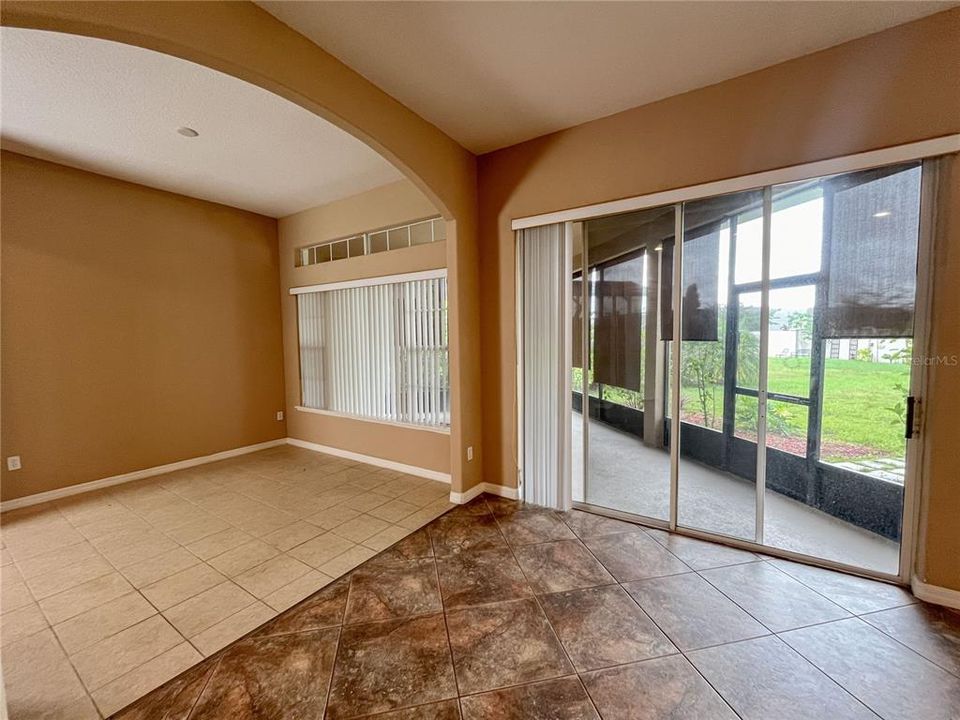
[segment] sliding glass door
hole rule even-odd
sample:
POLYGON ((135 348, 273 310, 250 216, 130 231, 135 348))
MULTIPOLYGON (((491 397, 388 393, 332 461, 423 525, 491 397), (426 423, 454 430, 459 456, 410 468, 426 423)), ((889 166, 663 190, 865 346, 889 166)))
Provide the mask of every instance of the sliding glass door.
POLYGON ((756 535, 756 505, 755 476, 757 463, 758 395, 760 372, 759 334, 760 296, 752 277, 759 264, 763 240, 763 191, 749 191, 685 203, 683 210, 682 276, 680 299, 681 314, 678 500, 678 525, 749 541, 756 535))
POLYGON ((910 163, 765 187, 573 223, 570 289, 571 470, 574 502, 587 509, 616 510, 662 526, 718 536, 887 575, 898 574, 913 407, 909 389, 915 384, 915 312, 921 217, 921 162, 910 163))
POLYGON ((676 224, 674 207, 668 207, 587 221, 575 235, 573 273, 573 348, 574 501, 666 521, 670 515, 670 468, 669 433, 665 420, 665 368, 661 317, 669 327, 670 279, 672 268, 667 243, 671 243, 676 224))
POLYGON ((904 502, 908 413, 913 353, 922 170, 917 162, 774 187, 770 260, 768 387, 763 541, 770 546, 891 574, 897 573, 904 502))

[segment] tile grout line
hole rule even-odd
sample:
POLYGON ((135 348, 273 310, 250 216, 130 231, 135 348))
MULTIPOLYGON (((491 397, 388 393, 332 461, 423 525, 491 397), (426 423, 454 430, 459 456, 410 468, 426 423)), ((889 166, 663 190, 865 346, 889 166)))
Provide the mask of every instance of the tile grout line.
MULTIPOLYGON (((774 637, 787 648, 798 654, 807 664, 840 689, 841 691, 855 700, 869 712, 879 718, 879 716, 858 697, 853 693, 842 685, 803 655, 797 651, 788 643, 780 637, 779 633, 775 632, 765 624, 755 617, 745 608, 744 608, 732 598, 730 597, 706 577, 704 577, 701 571, 691 568, 691 571, 698 576, 725 597, 732 603, 757 622, 763 627, 768 630, 769 634, 761 637, 774 637)), ((686 661, 708 684, 738 717, 742 717, 733 707, 727 699, 710 681, 690 659, 687 654, 688 651, 684 651, 678 647, 679 653, 683 656, 686 661)), ((782 632, 788 632, 806 627, 812 627, 850 619, 855 616, 852 615, 846 618, 839 618, 821 622, 799 628, 793 628, 782 632)), ((745 639, 716 644, 710 647, 715 648, 755 640, 761 638, 749 638, 745 639)), ((816 593, 845 612, 849 612, 847 610, 819 593, 816 593)), ((775 566, 772 566, 773 569, 787 577, 795 580, 796 579, 775 566)), ((643 609, 635 598, 624 588, 623 589, 630 596, 642 611, 643 609)), ((709 649, 707 648, 700 648, 688 652, 695 652, 699 650, 709 649)), ((660 627, 652 617, 651 620, 658 628, 660 627)), ((719 569, 717 568, 706 568, 705 570, 719 569)), ((799 583, 805 587, 808 587, 803 583, 799 583)), ((732 565, 722 567, 734 567, 732 565)), ((815 592, 812 588, 807 588, 815 592)), ((669 552, 669 549, 664 548, 669 552)), ((596 558, 599 563, 599 558, 596 558)), ((666 633, 660 628, 662 632, 666 633)), ((589 546, 587 549, 590 550, 589 546)))
MULTIPOLYGON (((867 616, 918 605, 923 605, 921 601, 911 594, 915 602, 895 605, 888 607, 861 613, 857 613, 835 601, 802 580, 785 571, 768 561, 773 567, 836 605, 845 611, 849 613, 850 617, 837 619, 791 629, 783 632, 836 622, 846 619, 859 619, 869 626, 893 640, 902 646, 941 668, 950 674, 960 677, 960 673, 955 672, 944 667, 938 662, 921 653, 894 636, 864 619, 867 616)), ((903 587, 887 583, 881 583, 895 587, 903 587)))
MULTIPOLYGON (((83 612, 66 619, 56 624, 61 624, 93 610, 95 610, 125 595, 136 593, 151 607, 156 610, 155 614, 127 626, 116 632, 111 634, 84 648, 81 650, 89 650, 95 647, 102 642, 119 634, 154 617, 162 617, 163 619, 180 638, 183 643, 188 642, 186 638, 163 616, 162 612, 141 593, 139 588, 134 587, 118 568, 113 565, 85 535, 84 542, 87 542, 96 554, 103 558, 105 562, 113 568, 111 572, 118 573, 129 584, 132 589, 132 593, 128 592, 114 598, 98 605, 83 612)), ((93 692, 120 678, 150 662, 171 649, 169 648, 127 670, 127 671, 109 680, 102 685, 91 689, 80 675, 76 667, 73 656, 67 652, 54 628, 53 624, 49 624, 52 634, 83 689, 101 718, 104 717, 99 706, 93 698, 93 692)), ((62 511, 57 503, 54 503, 54 507, 72 528, 82 535, 82 533, 79 529, 62 511)), ((74 588, 68 588, 62 592, 67 592, 74 588)))
POLYGON ((840 609, 852 617, 856 617, 858 615, 851 611, 819 590, 777 566, 773 561, 766 561, 769 566, 778 572, 800 584, 809 590, 840 609))
POLYGON ((879 720, 883 720, 883 717, 866 704, 858 695, 845 687, 837 680, 789 643, 779 635, 775 635, 778 641, 799 657, 821 675, 826 678, 844 693, 852 698, 868 712, 875 716, 879 720))
MULTIPOLYGON (((109 680, 102 685, 92 689, 87 684, 80 675, 76 667, 73 656, 67 652, 61 641, 59 636, 54 628, 53 624, 49 623, 49 618, 46 617, 46 613, 40 608, 41 612, 44 616, 48 623, 48 627, 51 631, 52 636, 63 654, 63 655, 84 691, 85 695, 89 698, 95 710, 101 718, 104 717, 98 705, 93 698, 93 692, 101 688, 117 679, 138 668, 163 654, 166 650, 136 666, 116 677, 109 680)), ((54 507, 63 519, 75 530, 84 537, 84 542, 90 545, 94 552, 113 568, 110 572, 115 572, 121 575, 125 582, 129 582, 109 560, 100 553, 99 549, 84 536, 73 522, 62 511, 57 503, 54 503, 54 507)), ((113 633, 85 648, 82 650, 88 650, 94 647, 101 642, 114 636, 149 619, 145 619, 129 625, 116 633, 113 633)), ((61 623, 57 623, 58 625, 73 619, 85 613, 101 607, 118 598, 114 598, 83 612, 65 619, 61 623)), ((135 588, 130 583, 130 587, 138 594, 149 604, 156 609, 139 591, 139 589, 135 588)), ((187 641, 178 630, 171 625, 171 627, 185 643, 187 641)), ((24 583, 32 597, 34 592, 24 583)), ((68 592, 78 586, 74 586, 61 592, 68 592)), ((156 614, 149 617, 162 616, 158 609, 156 614)), ((39 602, 35 597, 35 601, 39 608, 39 602)), ((169 623, 164 616, 164 622, 169 623)), ((104 576, 98 576, 97 579, 104 576)), ((131 593, 123 593, 125 595, 131 593)), ((117 597, 124 597, 122 595, 117 597)))
MULTIPOLYGON (((726 697, 711 683, 688 657, 684 651, 679 647, 654 618, 647 613, 636 598, 630 593, 615 576, 614 579, 619 587, 627 596, 650 621, 671 643, 677 651, 677 653, 704 681, 730 710, 737 718, 742 718, 742 715, 736 711, 726 697)), ((590 547, 583 543, 587 550, 602 567, 607 568, 595 554, 590 547)), ((682 560, 668 549, 657 543, 661 547, 678 560, 688 567, 682 560)), ((656 539, 652 537, 642 528, 640 528, 643 533, 656 543, 656 539)), ((648 658, 640 662, 644 662, 658 658, 648 658)), ((674 654, 671 654, 658 657, 669 657, 674 656, 674 654)), ((691 572, 696 573, 691 567, 691 572)), ((620 664, 621 667, 626 664, 620 664)), ((667 577, 673 577, 669 575, 667 577)))
POLYGON ((603 720, 603 715, 597 705, 597 702, 590 693, 580 673, 576 673, 576 677, 579 684, 594 710, 600 720, 603 720))
POLYGON ((447 616, 447 609, 443 597, 443 592, 441 582, 439 576, 439 563, 437 558, 436 547, 434 543, 433 536, 429 529, 432 524, 441 517, 446 515, 454 508, 452 508, 426 524, 422 528, 426 534, 430 545, 435 568, 437 573, 438 587, 440 594, 441 608, 447 640, 447 646, 453 672, 457 696, 456 701, 459 714, 463 717, 462 697, 455 659, 453 655, 452 647, 447 616))
MULTIPOLYGON (((222 653, 213 664, 212 668, 209 672, 203 686, 198 693, 187 713, 183 720, 190 720, 194 713, 209 685, 218 671, 224 655, 222 653)), ((191 667, 166 682, 169 682, 183 675, 195 666, 191 667)), ((132 701, 137 702, 139 699, 132 701)), ((120 708, 121 711, 125 708, 120 708)))
MULTIPOLYGON (((848 614, 847 617, 834 618, 797 626, 778 631, 771 629, 739 604, 713 583, 699 571, 694 571, 704 580, 767 630, 769 634, 778 637, 784 633, 811 628, 854 619, 860 620, 868 626, 877 630, 886 635, 883 631, 864 620, 862 616, 883 612, 888 610, 911 606, 918 603, 911 603, 881 610, 873 611, 859 615, 850 611, 796 578, 774 566, 774 569, 799 583, 808 589, 824 598, 848 614)), ((939 666, 939 664, 927 658, 917 651, 893 637, 889 636, 907 649, 929 661, 939 666)), ((716 647, 727 643, 721 643, 710 647, 716 647)), ((707 568, 705 570, 721 569, 719 568, 707 568)), ((747 639, 731 642, 743 642, 747 639)))
MULTIPOLYGON (((688 652, 695 652, 702 650, 740 643, 747 642, 765 637, 774 637, 785 646, 796 652, 796 650, 782 639, 777 632, 774 631, 755 617, 732 598, 731 598, 707 578, 702 575, 701 571, 691 568, 692 573, 697 575, 715 589, 729 601, 767 630, 769 634, 758 638, 748 638, 740 640, 730 641, 713 645, 706 648, 698 648, 694 650, 685 651, 677 647, 680 654, 684 659, 713 690, 724 702, 737 717, 744 717, 738 713, 728 700, 703 673, 700 669, 688 656, 688 652)), ((865 705, 859 698, 800 653, 797 653, 805 662, 839 688, 841 691, 855 700, 869 712, 875 716, 879 717, 873 710, 865 705)), ((623 589, 639 607, 643 610, 638 601, 624 588, 623 589)), ((826 624, 850 618, 840 618, 816 624, 826 624)), ((651 621, 666 635, 666 633, 651 617, 651 621)), ((739 563, 734 565, 722 566, 720 567, 732 567, 736 565, 750 563, 739 563)), ((788 577, 792 577, 786 573, 782 573, 788 577)), ((719 568, 704 568, 710 570, 719 568)), ((774 566, 777 571, 782 572, 774 566)), ((664 548, 669 552, 669 548, 664 548)), ((842 610, 846 611, 844 607, 842 610)))
MULTIPOLYGON (((679 652, 687 662, 704 680, 730 708, 738 717, 742 717, 732 706, 727 699, 710 681, 690 659, 687 654, 689 652, 696 652, 696 651, 719 647, 758 639, 760 638, 748 638, 740 640, 730 641, 724 643, 720 643, 706 647, 687 651, 677 648, 679 652)), ((778 633, 770 628, 729 596, 702 574, 701 570, 698 570, 691 567, 691 572, 697 575, 742 611, 757 622, 762 627, 768 631, 768 634, 760 637, 775 637, 787 647, 796 652, 791 646, 780 638, 778 633)), ((805 657, 801 655, 808 664, 832 682, 845 693, 856 700, 870 712, 875 715, 877 715, 868 707, 856 696, 831 677, 824 672, 817 666, 811 662, 805 657)), ((773 569, 774 569, 788 577, 795 580, 802 585, 821 596, 825 599, 838 607, 845 612, 849 612, 844 608, 816 591, 787 573, 772 565, 773 569)), ((816 626, 816 625, 827 624, 851 618, 839 618, 821 622, 806 626, 802 626, 799 628, 792 628, 789 630, 782 632, 788 632, 793 630, 816 626)), ((719 569, 725 567, 732 567, 737 565, 750 564, 757 561, 749 561, 751 562, 739 563, 734 563, 730 565, 719 566, 717 567, 705 568, 702 570, 710 570, 719 569)), ((683 562, 683 560, 673 553, 661 543, 657 543, 666 550, 683 562)), ((643 610, 638 601, 624 588, 623 588, 639 607, 643 610)), ((651 616, 651 621, 668 637, 667 633, 655 622, 651 616)), ((648 536, 656 542, 656 538, 647 533, 643 527, 638 525, 648 536)), ((764 558, 759 558, 760 561, 764 561, 770 563, 764 558)), ((668 575, 667 577, 671 577, 676 575, 668 575)), ((600 562, 599 558, 596 559, 600 562)), ((652 579, 656 578, 648 578, 652 579)))
MULTIPOLYGON (((940 661, 933 659, 916 649, 908 645, 882 628, 876 626, 864 619, 864 616, 854 616, 863 622, 869 627, 879 632, 886 637, 951 675, 960 679, 960 672, 955 671, 942 665, 940 661)), ((864 614, 865 615, 875 614, 883 612, 887 612, 887 610, 878 611, 864 614)), ((906 605, 888 609, 891 610, 899 609, 903 607, 910 607, 910 605, 906 605)))
MULTIPOLYGON (((767 630, 769 634, 776 634, 776 632, 747 609, 731 597, 707 577, 703 576, 703 571, 699 570, 695 570, 696 575, 743 612, 760 625, 767 630)), ((705 568, 704 571, 713 569, 715 568, 705 568)))
POLYGON ((335 627, 337 633, 330 674, 327 683, 327 688, 323 704, 321 711, 320 718, 326 718, 333 687, 333 680, 336 673, 337 661, 339 657, 339 653, 340 643, 344 629, 343 621, 345 618, 347 603, 349 599, 349 585, 352 584, 352 578, 348 585, 347 597, 344 604, 344 614, 341 618, 341 624, 335 627))
MULTIPOLYGON (((187 638, 160 613, 158 613, 135 623, 114 634, 103 639, 105 640, 114 637, 124 631, 141 624, 155 617, 160 617, 177 634, 180 639, 176 644, 137 664, 120 674, 89 690, 92 697, 92 693, 99 690, 148 664, 162 655, 184 644, 188 644, 192 645, 187 638)), ((90 650, 100 644, 102 640, 84 649, 90 650)), ((86 683, 83 683, 85 688, 87 687, 86 683)))
MULTIPOLYGON (((324 703, 323 713, 325 717, 329 703, 333 680, 336 671, 337 661, 339 654, 339 645, 342 634, 346 626, 346 615, 349 605, 349 597, 352 589, 353 573, 381 553, 385 552, 419 530, 423 530, 427 534, 427 538, 431 545, 431 553, 435 556, 428 558, 415 558, 414 560, 429 559, 433 561, 438 583, 438 593, 441 604, 441 610, 440 614, 444 616, 444 621, 446 629, 446 618, 443 609, 443 603, 438 574, 436 570, 436 560, 431 537, 426 529, 430 522, 421 527, 409 531, 401 538, 349 571, 339 578, 336 578, 333 582, 343 580, 347 582, 347 594, 344 600, 343 610, 340 619, 340 623, 336 626, 338 630, 337 646, 328 684, 328 691, 324 703)), ((433 612, 425 612, 394 619, 407 619, 425 617, 437 614, 433 612)), ((449 633, 447 629, 448 650, 451 660, 451 667, 454 671, 454 679, 456 684, 456 672, 453 664, 452 651, 450 647, 449 633)), ((393 619, 384 619, 351 624, 357 626, 381 622, 389 622, 393 619)), ((432 701, 398 709, 406 710, 431 704, 435 702, 444 702, 442 701, 432 701)), ((309 630, 291 632, 285 634, 296 634, 300 632, 309 632, 309 630)), ((456 695, 459 700, 459 688, 456 695)))
POLYGON ((432 522, 424 527, 431 549, 432 559, 435 574, 437 581, 437 587, 447 643, 447 649, 453 674, 458 708, 462 717, 462 709, 460 701, 461 695, 459 679, 456 669, 456 664, 453 656, 452 645, 447 617, 447 610, 444 598, 443 588, 439 573, 439 564, 437 560, 436 551, 431 533, 427 529, 432 522))
MULTIPOLYGON (((217 625, 230 619, 259 603, 266 605, 263 601, 249 593, 254 600, 241 608, 235 611, 188 637, 182 632, 163 614, 164 619, 176 630, 179 632, 186 642, 190 644, 200 655, 204 659, 214 654, 225 647, 226 645, 216 650, 208 655, 193 643, 193 639, 205 632, 211 629, 217 625)), ((227 583, 221 583, 207 589, 210 590, 227 583)), ((203 593, 199 593, 188 599, 192 599, 203 593)), ((235 637, 235 640, 240 639, 235 637)), ((242 590, 247 591, 241 588, 242 590)))
POLYGON ((51 632, 57 645, 60 649, 83 690, 85 695, 90 701, 99 717, 103 719, 104 715, 101 711, 99 706, 92 697, 92 692, 88 687, 86 683, 81 677, 72 659, 63 646, 58 635, 53 631, 51 626, 51 632))
POLYGON ((513 547, 504 534, 498 518, 487 501, 485 495, 480 495, 488 511, 492 517, 499 533, 532 593, 532 597, 536 603, 541 615, 550 629, 558 645, 562 651, 573 673, 577 677, 579 682, 592 706, 600 718, 600 713, 593 699, 586 690, 578 669, 545 611, 541 602, 535 590, 517 557, 513 547))

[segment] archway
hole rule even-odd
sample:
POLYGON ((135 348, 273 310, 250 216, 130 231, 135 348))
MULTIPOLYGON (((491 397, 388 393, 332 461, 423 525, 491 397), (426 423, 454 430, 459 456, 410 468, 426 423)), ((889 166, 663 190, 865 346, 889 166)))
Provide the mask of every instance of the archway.
POLYGON ((9 2, 2 7, 2 24, 99 38, 147 48, 215 69, 271 91, 309 110, 366 143, 402 171, 438 207, 447 223, 447 264, 449 271, 449 320, 451 399, 451 476, 453 493, 461 493, 477 485, 482 477, 478 286, 476 221, 477 213, 475 157, 447 136, 317 46, 254 5, 246 3, 81 3, 9 2), (466 447, 473 447, 473 461, 467 461, 466 447))

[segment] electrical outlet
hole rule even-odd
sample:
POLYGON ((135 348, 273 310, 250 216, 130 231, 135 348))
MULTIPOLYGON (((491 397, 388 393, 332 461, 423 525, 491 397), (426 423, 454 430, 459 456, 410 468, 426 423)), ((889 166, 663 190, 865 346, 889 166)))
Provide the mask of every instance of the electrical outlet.
POLYGON ((276 414, 276 420, 281 422, 284 418, 284 412, 279 410, 276 414))
POLYGON ((13 471, 21 469, 21 459, 19 455, 15 456, 11 456, 7 458, 7 467, 9 471, 13 471))
POLYGON ((467 461, 472 461, 473 457, 473 448, 472 446, 468 446, 466 452, 467 461))

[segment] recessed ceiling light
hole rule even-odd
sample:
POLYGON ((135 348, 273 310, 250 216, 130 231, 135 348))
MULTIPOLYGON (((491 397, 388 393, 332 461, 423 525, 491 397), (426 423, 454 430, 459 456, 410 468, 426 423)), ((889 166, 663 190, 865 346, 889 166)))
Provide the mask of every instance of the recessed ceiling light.
POLYGON ((881 218, 886 217, 891 215, 891 211, 882 211, 874 214, 873 217, 877 218, 881 218))
POLYGON ((185 137, 193 138, 198 136, 199 134, 197 131, 189 127, 183 126, 178 128, 177 132, 181 135, 185 137))

